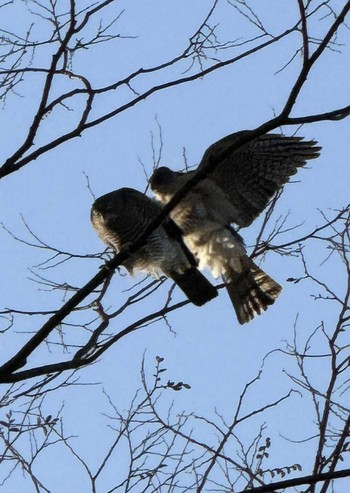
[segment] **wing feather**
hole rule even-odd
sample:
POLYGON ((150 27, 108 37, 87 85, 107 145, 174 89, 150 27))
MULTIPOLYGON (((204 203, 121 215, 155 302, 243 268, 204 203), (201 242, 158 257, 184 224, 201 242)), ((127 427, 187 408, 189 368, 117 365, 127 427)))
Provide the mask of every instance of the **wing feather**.
MULTIPOLYGON (((288 137, 277 134, 265 134, 244 145, 221 162, 208 177, 225 192, 226 196, 237 211, 236 223, 241 226, 248 226, 262 211, 279 188, 289 181, 290 177, 296 173, 299 167, 304 167, 308 160, 318 158, 321 147, 317 146, 317 142, 305 140, 301 137, 288 137)), ((203 169, 213 157, 235 142, 239 137, 250 131, 243 131, 227 136, 208 148, 203 157, 198 169, 203 169)))

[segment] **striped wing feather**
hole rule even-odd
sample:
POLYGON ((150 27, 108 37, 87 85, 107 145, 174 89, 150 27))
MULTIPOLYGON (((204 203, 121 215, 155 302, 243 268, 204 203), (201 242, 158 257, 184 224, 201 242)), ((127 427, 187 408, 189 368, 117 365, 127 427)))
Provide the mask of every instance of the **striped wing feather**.
MULTIPOLYGON (((307 141, 300 137, 287 137, 276 134, 265 134, 244 145, 221 162, 209 176, 225 193, 234 207, 239 211, 234 221, 241 226, 248 226, 260 213, 266 206, 268 202, 279 189, 297 172, 298 168, 304 166, 309 159, 318 158, 320 149, 316 141, 307 141)), ((226 137, 211 146, 204 155, 198 169, 205 167, 210 159, 230 145, 246 132, 239 132, 226 137)))

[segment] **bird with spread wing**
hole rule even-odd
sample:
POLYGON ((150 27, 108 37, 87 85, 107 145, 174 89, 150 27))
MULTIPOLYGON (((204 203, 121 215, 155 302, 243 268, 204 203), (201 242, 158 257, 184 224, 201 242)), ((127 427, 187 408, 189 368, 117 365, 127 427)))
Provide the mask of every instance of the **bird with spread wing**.
POLYGON ((265 134, 246 143, 233 152, 228 151, 242 136, 248 136, 249 130, 227 136, 208 148, 196 170, 187 172, 175 172, 166 167, 161 167, 155 170, 150 180, 150 184, 156 198, 163 204, 168 203, 177 191, 194 176, 197 171, 204 169, 223 152, 226 157, 217 163, 216 167, 186 194, 172 211, 170 215, 183 232, 185 241, 190 250, 199 261, 199 268, 208 267, 215 277, 222 276, 231 300, 236 312, 239 323, 244 324, 253 319, 255 315, 260 314, 273 304, 281 291, 281 286, 263 271, 247 254, 243 240, 233 227, 232 223, 242 227, 249 226, 252 222, 264 209, 275 194, 307 161, 318 157, 320 149, 315 141, 307 141, 300 137, 288 137, 277 134, 265 134))
MULTIPOLYGON (((172 279, 195 305, 200 306, 217 296, 217 290, 196 268, 197 264, 196 260, 183 241, 181 229, 169 217, 164 222, 150 234, 144 245, 129 258, 123 264, 131 274, 138 270, 157 275, 161 272, 172 279)), ((134 242, 145 229, 149 225, 156 219, 162 209, 161 205, 136 190, 128 188, 123 188, 104 195, 97 199, 92 206, 91 215, 92 224, 100 238, 109 246, 118 252, 134 242)))

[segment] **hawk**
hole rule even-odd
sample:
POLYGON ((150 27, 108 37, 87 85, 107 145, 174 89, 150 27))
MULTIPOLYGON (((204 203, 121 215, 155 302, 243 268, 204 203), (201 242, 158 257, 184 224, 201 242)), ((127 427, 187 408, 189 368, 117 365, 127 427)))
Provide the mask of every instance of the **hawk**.
MULTIPOLYGON (((191 302, 198 306, 202 305, 217 296, 217 290, 196 268, 197 262, 184 243, 181 229, 168 217, 149 237, 141 248, 125 261, 124 265, 131 274, 135 271, 139 270, 156 275, 161 271, 173 280, 186 295, 191 302)), ((109 246, 117 252, 126 247, 139 237, 143 230, 157 217, 162 209, 161 205, 136 190, 128 188, 123 188, 104 195, 97 199, 92 206, 91 215, 92 224, 100 238, 109 246)))
MULTIPOLYGON (((208 267, 215 277, 222 276, 240 324, 247 323, 274 303, 282 289, 280 285, 269 276, 248 257, 242 238, 232 226, 232 222, 241 227, 249 226, 265 207, 274 195, 307 161, 318 157, 320 149, 315 141, 307 141, 300 137, 287 137, 275 134, 265 134, 247 143, 218 163, 215 169, 189 191, 170 214, 172 218, 183 232, 186 244, 198 260, 200 268, 208 267)), ((161 167, 155 170, 150 180, 150 184, 156 198, 164 204, 170 201, 173 196, 197 171, 204 168, 219 154, 249 131, 244 131, 227 136, 208 148, 196 170, 188 172, 175 172, 166 167, 161 167)))

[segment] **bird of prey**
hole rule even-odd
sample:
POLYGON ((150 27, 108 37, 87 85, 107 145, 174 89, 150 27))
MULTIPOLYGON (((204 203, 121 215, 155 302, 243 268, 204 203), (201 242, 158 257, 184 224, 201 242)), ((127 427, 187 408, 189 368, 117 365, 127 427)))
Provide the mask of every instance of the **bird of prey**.
MULTIPOLYGON (((218 161, 216 168, 189 191, 172 211, 170 215, 183 232, 186 244, 199 261, 199 268, 209 267, 215 277, 222 276, 231 300, 236 312, 239 323, 247 323, 274 303, 282 288, 248 257, 242 238, 232 226, 232 222, 241 227, 249 226, 265 207, 278 190, 310 159, 318 158, 320 149, 315 141, 307 141, 299 137, 287 137, 275 134, 265 134, 245 144, 233 152, 227 151, 224 159, 218 161)), ((213 159, 219 160, 218 156, 243 135, 247 135, 250 131, 244 131, 227 136, 208 148, 196 170, 182 173, 173 171, 166 167, 162 167, 155 170, 150 180, 151 187, 157 199, 164 204, 170 201, 173 196, 198 170, 203 170, 213 159)))
MULTIPOLYGON (((200 306, 217 296, 217 290, 196 268, 197 262, 184 243, 181 230, 169 217, 152 233, 141 248, 125 261, 124 265, 131 274, 138 269, 156 275, 161 271, 173 280, 195 305, 200 306)), ((139 237, 142 232, 160 213, 162 206, 135 189, 123 188, 102 196, 96 200, 92 206, 91 215, 92 224, 100 238, 117 252, 126 247, 139 237)))

